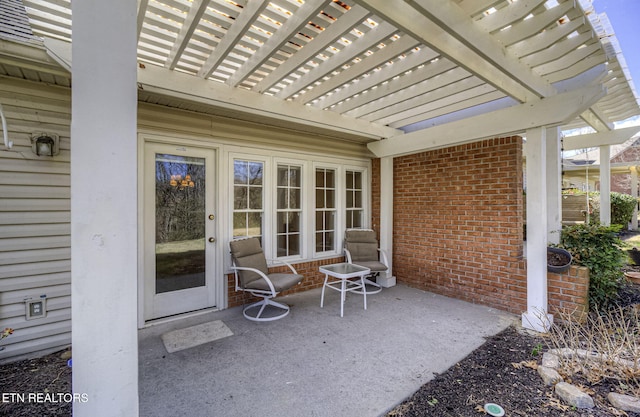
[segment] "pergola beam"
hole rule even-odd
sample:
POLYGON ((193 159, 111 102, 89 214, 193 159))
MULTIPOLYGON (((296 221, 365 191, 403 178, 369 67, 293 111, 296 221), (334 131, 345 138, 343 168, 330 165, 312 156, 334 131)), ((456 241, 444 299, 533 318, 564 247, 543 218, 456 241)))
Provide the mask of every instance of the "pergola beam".
POLYGON ((640 132, 640 126, 631 127, 602 132, 565 137, 563 140, 563 147, 564 151, 586 148, 621 144, 640 132))
POLYGON ((234 87, 241 82, 265 62, 297 33, 311 21, 327 4, 329 0, 311 0, 304 3, 267 41, 226 81, 228 85, 234 87))
POLYGON ((541 99, 484 114, 418 131, 368 144, 369 149, 378 157, 406 155, 413 153, 476 141, 484 138, 495 137, 518 133, 541 126, 551 126, 560 125, 572 119, 605 95, 604 87, 597 85, 556 95, 545 99, 541 99))
POLYGON ((246 90, 230 87, 224 84, 211 81, 148 64, 144 69, 138 68, 138 84, 143 90, 221 108, 235 110, 242 113, 288 121, 293 123, 347 133, 373 139, 378 139, 404 134, 399 130, 312 107, 278 99, 273 97, 246 90))
POLYGON ((398 28, 436 50, 472 73, 521 102, 525 102, 535 98, 546 97, 556 93, 555 88, 509 54, 503 46, 475 24, 463 10, 453 2, 442 2, 438 0, 425 0, 406 2, 390 2, 386 0, 356 0, 356 2, 368 8, 386 20, 395 24, 398 28))
POLYGON ((222 39, 207 59, 201 70, 199 71, 198 76, 208 78, 223 61, 232 50, 257 18, 269 4, 267 0, 254 0, 247 3, 242 12, 228 30, 222 39))

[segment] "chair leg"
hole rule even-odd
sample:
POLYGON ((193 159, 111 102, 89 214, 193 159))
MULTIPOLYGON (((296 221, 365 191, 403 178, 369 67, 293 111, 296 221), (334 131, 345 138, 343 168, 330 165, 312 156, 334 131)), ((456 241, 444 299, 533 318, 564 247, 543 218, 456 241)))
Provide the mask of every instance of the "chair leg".
POLYGON ((262 300, 257 302, 250 305, 243 309, 243 316, 249 320, 256 321, 272 321, 280 319, 284 317, 289 314, 290 310, 288 305, 276 302, 266 297, 262 300), (267 306, 269 305, 284 311, 278 315, 266 317, 262 317, 262 315, 267 306), (258 314, 253 315, 249 314, 248 310, 259 308, 258 314))
POLYGON ((368 294, 375 294, 379 293, 382 289, 381 285, 369 279, 369 277, 376 278, 378 275, 377 271, 375 274, 372 274, 366 277, 364 277, 364 281, 365 287, 361 290, 353 290, 352 292, 359 294, 363 294, 365 292, 368 294), (369 290, 366 287, 366 285, 376 287, 375 289, 369 290))

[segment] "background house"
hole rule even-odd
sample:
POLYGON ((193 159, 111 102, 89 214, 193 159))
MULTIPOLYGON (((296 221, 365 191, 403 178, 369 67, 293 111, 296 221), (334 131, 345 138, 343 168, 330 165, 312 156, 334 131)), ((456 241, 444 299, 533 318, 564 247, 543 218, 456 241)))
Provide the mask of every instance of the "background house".
POLYGON ((158 1, 73 2, 63 1, 12 0, 0 3, 5 18, 0 25, 0 102, 6 122, 7 139, 0 151, 0 292, 0 325, 16 328, 0 358, 5 361, 74 344, 74 384, 92 392, 96 400, 79 406, 78 414, 99 415, 117 398, 124 415, 135 415, 137 354, 136 330, 164 317, 209 308, 227 308, 242 302, 229 283, 228 242, 236 236, 261 235, 267 255, 292 261, 306 277, 302 290, 322 285, 317 266, 342 260, 342 236, 346 227, 373 227, 392 256, 392 269, 399 282, 523 314, 523 323, 540 329, 555 306, 566 301, 546 271, 547 230, 556 230, 559 223, 560 139, 562 130, 591 125, 596 132, 572 140, 604 147, 627 140, 634 132, 614 130, 614 123, 639 114, 638 102, 613 41, 605 32, 606 17, 595 13, 587 2, 559 1, 514 2, 508 1, 391 2, 383 1, 158 1), (40 136, 51 137, 61 150, 53 155, 36 155, 33 145, 40 136), (29 300, 46 300, 45 315, 25 318, 29 300), (526 250, 522 241, 522 214, 526 204, 528 232, 526 250), (523 151, 527 160, 527 197, 522 198, 523 151), (194 219, 186 231, 173 219, 194 219), (190 279, 175 287, 176 276, 190 279), (166 213, 189 206, 187 213, 166 213))

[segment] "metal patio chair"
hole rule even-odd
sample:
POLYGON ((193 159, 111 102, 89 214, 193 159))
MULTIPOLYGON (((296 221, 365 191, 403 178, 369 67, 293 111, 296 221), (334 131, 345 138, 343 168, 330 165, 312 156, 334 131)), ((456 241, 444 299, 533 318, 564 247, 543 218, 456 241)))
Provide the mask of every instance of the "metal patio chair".
POLYGON ((380 273, 388 271, 389 265, 385 251, 379 248, 379 244, 374 230, 368 229, 346 229, 344 246, 347 262, 365 267, 371 269, 371 274, 364 278, 367 294, 374 294, 380 292, 382 288, 375 280, 380 273))
POLYGON ((292 273, 268 273, 267 261, 258 238, 246 238, 229 242, 233 264, 231 268, 234 272, 236 291, 243 291, 263 299, 247 306, 243 310, 243 314, 247 319, 255 321, 270 321, 282 318, 289 313, 289 306, 272 300, 281 292, 291 288, 301 282, 303 278, 291 265, 285 262, 281 262, 289 267, 292 273), (276 315, 263 315, 268 305, 282 311, 276 315), (257 314, 250 314, 250 310, 258 310, 257 314))

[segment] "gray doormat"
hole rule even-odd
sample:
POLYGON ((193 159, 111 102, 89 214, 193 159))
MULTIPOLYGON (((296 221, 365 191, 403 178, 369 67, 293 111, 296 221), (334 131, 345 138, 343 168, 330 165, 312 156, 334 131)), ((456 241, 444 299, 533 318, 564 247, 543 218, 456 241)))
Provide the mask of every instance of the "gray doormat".
POLYGON ((227 337, 233 335, 232 331, 221 321, 217 320, 211 322, 205 323, 182 329, 175 330, 165 333, 161 337, 167 351, 171 353, 193 347, 227 337))

